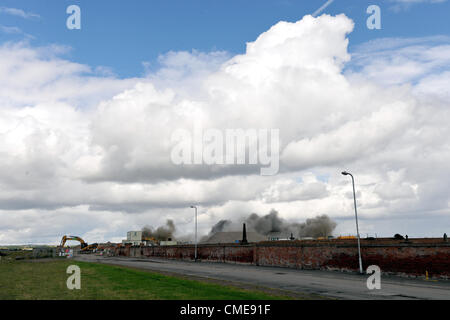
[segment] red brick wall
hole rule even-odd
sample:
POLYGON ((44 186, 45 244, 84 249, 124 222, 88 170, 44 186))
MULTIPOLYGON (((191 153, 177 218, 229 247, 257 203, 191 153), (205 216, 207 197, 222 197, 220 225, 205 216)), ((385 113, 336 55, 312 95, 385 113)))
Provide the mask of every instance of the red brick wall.
MULTIPOLYGON (((253 244, 242 246, 233 244, 225 245, 198 245, 198 258, 202 261, 253 264, 263 266, 274 266, 304 269, 323 269, 358 270, 358 254, 356 241, 349 241, 343 242, 336 241, 332 242, 273 242, 253 244)), ((427 271, 431 277, 450 277, 450 243, 439 241, 418 243, 417 241, 409 243, 403 241, 383 243, 362 241, 361 246, 363 265, 364 270, 370 265, 378 265, 383 272, 398 273, 421 276, 427 271)), ((115 255, 120 256, 145 257, 158 257, 172 259, 193 260, 195 251, 192 245, 185 246, 149 247, 126 247, 116 248, 115 255)))
MULTIPOLYGON (((252 245, 243 246, 230 244, 231 245, 199 245, 197 252, 198 259, 208 261, 234 263, 243 263, 252 264, 254 260, 254 246, 252 245)), ((189 246, 168 246, 136 247, 120 247, 116 248, 115 253, 116 256, 147 257, 156 257, 174 259, 193 260, 195 256, 195 247, 191 245, 189 246)))
MULTIPOLYGON (((361 250, 362 261, 364 270, 371 265, 377 265, 381 268, 382 272, 391 273, 401 273, 419 276, 424 276, 427 270, 430 277, 435 276, 450 277, 450 244, 444 244, 427 245, 390 244, 386 245, 362 245, 361 250)), ((278 266, 305 269, 328 269, 351 270, 357 271, 359 267, 357 245, 312 245, 298 246, 300 245, 271 245, 265 244, 255 246, 255 255, 254 264, 264 266, 278 266)))

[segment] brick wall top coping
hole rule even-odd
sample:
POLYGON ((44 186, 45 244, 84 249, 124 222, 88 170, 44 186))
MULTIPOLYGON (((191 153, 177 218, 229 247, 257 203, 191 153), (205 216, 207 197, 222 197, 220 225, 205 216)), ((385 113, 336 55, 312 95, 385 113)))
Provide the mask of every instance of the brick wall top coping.
MULTIPOLYGON (((197 248, 218 248, 216 247, 236 248, 269 247, 333 247, 338 248, 353 247, 357 247, 357 242, 355 241, 351 243, 337 243, 327 242, 319 243, 281 242, 271 242, 251 243, 247 245, 242 245, 230 243, 231 244, 199 244, 197 248)), ((450 247, 450 242, 431 243, 405 242, 406 241, 395 243, 376 243, 369 241, 361 241, 361 247, 372 247, 376 248, 385 247, 424 247, 428 248, 441 247, 450 247)), ((130 248, 163 248, 167 249, 188 248, 194 248, 195 246, 191 244, 187 245, 161 246, 149 246, 147 247, 133 246, 130 248)))

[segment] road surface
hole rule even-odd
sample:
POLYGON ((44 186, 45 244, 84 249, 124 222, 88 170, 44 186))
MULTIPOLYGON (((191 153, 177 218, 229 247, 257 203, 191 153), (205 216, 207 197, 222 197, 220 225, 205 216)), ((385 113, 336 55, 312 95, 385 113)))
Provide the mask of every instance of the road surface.
POLYGON ((247 265, 169 260, 154 258, 141 259, 137 258, 115 257, 103 257, 95 255, 84 255, 75 258, 76 260, 126 266, 147 270, 167 272, 197 277, 242 283, 289 291, 302 294, 311 294, 340 299, 450 299, 450 281, 443 280, 437 281, 430 281, 404 278, 393 276, 381 276, 381 290, 368 290, 366 283, 368 275, 362 275, 330 271, 308 270, 302 270, 274 267, 266 267, 247 265))

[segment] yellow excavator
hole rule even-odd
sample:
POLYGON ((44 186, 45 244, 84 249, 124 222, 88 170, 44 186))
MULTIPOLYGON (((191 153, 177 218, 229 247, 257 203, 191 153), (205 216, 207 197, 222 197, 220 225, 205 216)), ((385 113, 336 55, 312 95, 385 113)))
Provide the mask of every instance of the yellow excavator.
POLYGON ((77 236, 65 236, 67 235, 63 236, 60 244, 60 248, 62 249, 67 241, 76 241, 80 242, 80 246, 82 254, 83 253, 88 253, 93 251, 98 248, 98 244, 96 243, 89 245, 81 238, 77 236))
POLYGON ((155 239, 157 238, 151 237, 142 237, 142 240, 147 242, 148 244, 149 242, 152 243, 154 245, 158 244, 159 242, 155 239))

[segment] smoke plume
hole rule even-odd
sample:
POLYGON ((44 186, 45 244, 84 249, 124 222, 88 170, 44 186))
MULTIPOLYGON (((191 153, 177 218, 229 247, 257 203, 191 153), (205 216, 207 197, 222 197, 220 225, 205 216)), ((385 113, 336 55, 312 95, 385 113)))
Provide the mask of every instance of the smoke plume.
POLYGON ((267 235, 272 232, 289 232, 290 228, 286 221, 285 221, 278 216, 278 212, 276 210, 272 209, 270 213, 266 215, 261 217, 255 213, 251 214, 246 220, 246 225, 247 223, 249 229, 257 232, 263 235, 267 235))
POLYGON ((337 224, 326 215, 317 216, 316 218, 308 219, 303 223, 290 223, 279 216, 279 214, 276 210, 272 209, 269 214, 263 216, 253 213, 248 217, 239 219, 235 222, 228 220, 221 220, 211 228, 208 237, 218 232, 231 231, 242 231, 242 223, 246 223, 248 231, 253 231, 263 235, 267 235, 273 232, 282 233, 289 236, 291 233, 298 238, 311 237, 315 238, 320 237, 326 237, 331 236, 337 224))
POLYGON ((217 232, 221 232, 225 230, 226 229, 228 229, 231 225, 232 224, 230 220, 220 220, 218 223, 213 226, 209 234, 211 235, 217 233, 217 232))
POLYGON ((331 236, 333 232, 337 225, 337 224, 326 215, 322 215, 312 219, 307 219, 306 222, 298 225, 298 237, 313 237, 315 238, 320 237, 326 237, 331 236))
POLYGON ((144 238, 154 238, 159 241, 165 241, 169 239, 169 238, 173 239, 173 235, 176 229, 174 222, 171 220, 167 220, 166 224, 167 225, 158 227, 155 231, 151 226, 146 226, 142 229, 144 238))

